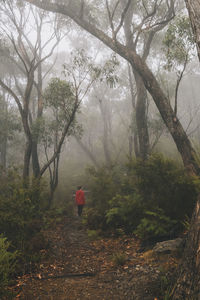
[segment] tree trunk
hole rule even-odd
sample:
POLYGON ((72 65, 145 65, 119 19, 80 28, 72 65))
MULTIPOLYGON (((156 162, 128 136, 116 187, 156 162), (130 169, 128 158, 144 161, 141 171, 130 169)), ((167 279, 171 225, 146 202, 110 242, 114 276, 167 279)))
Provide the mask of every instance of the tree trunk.
POLYGON ((58 4, 45 0, 46 1, 34 0, 24 0, 41 8, 49 11, 56 12, 69 17, 76 23, 81 27, 90 33, 101 41, 111 49, 122 57, 130 63, 133 68, 139 75, 142 79, 145 87, 151 95, 172 137, 182 158, 185 167, 189 173, 194 174, 199 173, 199 167, 196 161, 196 157, 195 152, 181 124, 178 119, 175 115, 173 110, 167 98, 161 88, 157 80, 145 62, 136 52, 135 50, 124 45, 105 34, 104 32, 96 27, 94 23, 91 23, 85 19, 80 17, 79 13, 77 13, 77 9, 76 4, 78 5, 77 1, 70 2, 66 5, 62 4, 58 4))
POLYGON ((38 152, 37 147, 38 149, 38 138, 35 142, 35 140, 33 140, 32 145, 32 165, 34 177, 38 178, 38 177, 40 173, 40 167, 39 163, 38 152))
POLYGON ((135 73, 136 84, 137 88, 137 97, 136 110, 136 114, 137 130, 139 142, 139 155, 143 160, 147 159, 147 158, 149 151, 149 137, 147 123, 147 114, 146 110, 147 104, 147 92, 142 80, 140 76, 139 77, 137 73, 135 73))
POLYGON ((198 199, 193 215, 191 222, 191 226, 188 234, 188 238, 187 238, 183 256, 179 269, 178 273, 178 277, 173 293, 173 300, 200 300, 200 196, 199 194, 198 199))
POLYGON ((3 99, 3 105, 2 109, 5 115, 4 119, 3 117, 4 123, 4 131, 2 135, 0 149, 0 163, 4 170, 6 169, 7 150, 8 134, 8 106, 6 100, 5 91, 6 90, 2 89, 3 91, 3 96, 2 101, 3 99))
POLYGON ((41 38, 40 25, 37 29, 38 49, 39 53, 37 58, 39 63, 38 62, 37 77, 37 94, 38 100, 37 98, 38 103, 37 118, 36 117, 37 127, 37 131, 35 136, 34 137, 32 145, 32 163, 33 173, 36 178, 38 178, 40 173, 40 166, 38 154, 38 140, 40 128, 40 120, 42 116, 43 112, 43 107, 42 88, 43 83, 42 72, 42 62, 41 64, 42 58, 42 51, 41 38))
POLYGON ((138 158, 139 156, 139 149, 138 134, 136 126, 134 126, 135 122, 136 101, 136 93, 134 93, 133 80, 132 75, 132 71, 129 64, 128 65, 128 74, 129 82, 131 97, 131 101, 133 110, 132 119, 130 123, 131 124, 130 126, 129 145, 129 154, 130 158, 132 157, 133 145, 134 147, 135 157, 138 158))
POLYGON ((6 164, 7 148, 7 136, 4 136, 2 139, 0 147, 0 165, 4 168, 2 169, 6 169, 6 164))
POLYGON ((75 136, 75 138, 78 144, 81 148, 86 154, 97 169, 99 168, 99 165, 96 159, 96 158, 90 149, 84 144, 83 143, 81 140, 82 139, 80 139, 75 136))
POLYGON ((99 105, 102 118, 103 122, 103 135, 102 140, 104 152, 105 160, 108 166, 111 166, 112 164, 111 153, 110 155, 109 139, 108 118, 109 118, 107 109, 104 107, 103 106, 102 100, 99 100, 99 105))
POLYGON ((29 177, 30 163, 32 151, 32 138, 28 122, 28 113, 27 111, 23 111, 22 114, 22 121, 24 130, 26 137, 26 142, 24 156, 23 176, 23 181, 24 179, 25 183, 28 178, 29 177))
MULTIPOLYGON (((179 268, 178 277, 176 284, 174 288, 172 300, 191 300, 189 299, 200 300, 200 192, 199 194, 196 205, 191 222, 190 230, 189 230, 185 248, 182 260, 179 268)), ((186 5, 188 10, 191 23, 196 42, 197 49, 199 60, 200 62, 200 2, 196 0, 185 0, 186 5)))
MULTIPOLYGON (((69 1, 67 6, 61 5, 45 0, 46 1, 36 0, 25 0, 28 2, 46 10, 59 13, 68 16, 84 29, 100 40, 111 49, 129 62, 133 68, 139 75, 143 81, 144 85, 151 95, 173 139, 182 158, 185 167, 190 174, 199 174, 199 167, 196 160, 196 154, 181 124, 175 114, 168 100, 156 79, 146 64, 136 52, 129 47, 122 44, 106 34, 84 18, 80 18, 76 5, 72 5, 79 3, 76 1, 69 1)), ((192 288, 195 293, 199 293, 200 279, 199 281, 200 267, 200 200, 198 200, 195 211, 192 219, 191 228, 189 232, 184 256, 183 267, 180 271, 184 279, 180 282, 180 277, 174 293, 174 299, 182 299, 186 300, 188 295, 188 299, 192 300, 191 294, 193 293, 192 288), (186 288, 184 288, 184 282, 190 285, 186 288)), ((197 47, 200 48, 200 36, 199 32, 200 28, 199 23, 200 17, 200 5, 199 0, 185 0, 187 6, 190 13, 190 16, 193 29, 196 36, 197 47)))
POLYGON ((53 166, 53 171, 51 171, 51 166, 49 166, 50 182, 50 192, 48 205, 48 209, 50 209, 53 199, 55 191, 58 185, 58 171, 60 155, 58 155, 54 161, 53 166))
POLYGON ((196 43, 198 56, 200 62, 200 1, 198 0, 185 0, 186 6, 187 7, 193 31, 196 43))

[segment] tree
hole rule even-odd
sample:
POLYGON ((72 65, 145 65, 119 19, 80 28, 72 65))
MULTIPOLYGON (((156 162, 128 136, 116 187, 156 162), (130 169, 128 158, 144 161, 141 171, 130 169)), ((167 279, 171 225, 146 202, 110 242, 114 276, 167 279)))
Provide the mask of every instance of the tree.
MULTIPOLYGON (((181 155, 184 165, 190 174, 199 174, 199 167, 196 158, 195 152, 180 122, 174 112, 167 98, 155 77, 147 65, 135 50, 124 44, 121 35, 121 29, 131 2, 131 0, 127 1, 125 8, 121 13, 115 27, 111 28, 112 35, 109 34, 109 31, 104 31, 98 26, 101 20, 97 20, 94 24, 91 14, 90 6, 86 4, 86 1, 70 1, 65 4, 52 2, 48 0, 24 0, 30 3, 34 4, 43 9, 59 13, 68 16, 84 29, 96 37, 113 50, 127 60, 143 80, 144 85, 151 95, 169 131, 173 138, 178 150, 181 155)), ((183 279, 179 285, 179 279, 177 282, 176 290, 174 294, 174 299, 187 299, 191 299, 193 291, 199 293, 200 279, 200 253, 199 249, 200 243, 200 199, 199 197, 193 217, 185 251, 185 263, 181 274, 184 280, 183 279), (185 288, 181 290, 184 286, 184 282, 188 284, 185 288), (189 272, 188 276, 186 276, 188 268, 189 272)), ((199 24, 200 10, 200 4, 198 0, 185 0, 187 6, 189 11, 192 25, 196 38, 197 45, 199 54, 200 40, 200 28, 199 24)), ((114 5, 117 9, 118 0, 114 5)), ((170 2, 166 1, 166 5, 170 2)), ((93 7, 97 9, 97 5, 93 7)), ((105 29, 105 25, 101 27, 105 29)))
POLYGON ((200 60, 200 22, 199 24, 200 16, 200 2, 197 0, 185 0, 186 6, 187 7, 193 31, 196 43, 199 60, 200 60))
MULTIPOLYGON (((48 167, 50 179, 50 188, 49 207, 50 207, 53 197, 56 188, 58 184, 58 170, 60 158, 61 149, 66 137, 71 135, 75 133, 79 128, 75 118, 76 113, 79 107, 80 103, 79 99, 76 94, 73 90, 73 86, 65 81, 57 78, 53 78, 50 82, 44 93, 44 97, 46 101, 47 107, 53 112, 50 116, 48 111, 48 125, 46 126, 46 130, 44 130, 42 139, 44 146, 45 154, 47 162, 41 171, 44 172, 48 167), (53 153, 50 159, 48 151, 51 145, 53 143, 53 153)), ((41 172, 40 177, 43 174, 41 172)))
MULTIPOLYGON (((192 218, 184 252, 180 266, 178 274, 178 278, 175 286, 173 292, 173 300, 184 299, 199 299, 200 295, 200 240, 200 194, 199 194, 192 218)), ((200 25, 199 21, 200 17, 200 2, 195 0, 185 0, 186 5, 188 10, 191 23, 196 43, 199 60, 200 62, 200 25)))
MULTIPOLYGON (((149 56, 155 35, 165 27, 174 16, 174 4, 171 0, 165 10, 163 10, 163 2, 158 3, 157 1, 153 2, 146 2, 142 1, 137 5, 132 1, 130 5, 126 15, 124 19, 124 29, 126 40, 126 45, 137 52, 139 48, 141 58, 143 62, 146 62, 149 56), (134 21, 133 14, 137 13, 138 17, 137 21, 134 25, 134 21), (139 18, 139 24, 137 23, 139 18), (162 19, 162 22, 159 20, 162 19)), ((139 155, 142 159, 146 159, 150 151, 150 145, 147 121, 147 91, 145 87, 142 79, 137 70, 133 68, 133 72, 136 84, 137 91, 136 114, 136 119, 137 129, 139 144, 139 155)))
MULTIPOLYGON (((91 8, 84 0, 84 5, 81 5, 82 2, 78 1, 68 2, 64 5, 63 2, 55 3, 48 0, 44 1, 36 0, 24 0, 43 9, 57 13, 59 13, 71 18, 76 23, 84 29, 100 40, 111 49, 127 60, 142 79, 145 87, 151 95, 173 139, 182 158, 184 165, 191 174, 199 173, 199 167, 196 161, 196 157, 195 152, 179 120, 175 114, 166 96, 160 86, 157 80, 145 62, 136 51, 135 49, 131 48, 127 45, 123 44, 123 41, 119 34, 120 29, 121 29, 128 10, 132 0, 127 1, 125 8, 121 12, 117 21, 115 28, 111 28, 112 35, 110 35, 109 31, 104 31, 97 27, 101 20, 94 21, 91 14, 91 8)), ((95 10, 99 8, 94 5, 95 10)), ((166 1, 166 5, 168 5, 168 1, 166 1)))
MULTIPOLYGON (((45 76, 42 72, 42 64, 47 58, 51 56, 55 48, 59 41, 59 34, 48 52, 44 54, 45 49, 56 35, 55 32, 42 43, 41 38, 41 32, 44 25, 45 27, 45 14, 34 10, 30 7, 24 7, 20 1, 16 2, 6 1, 6 3, 1 4, 1 11, 3 16, 1 20, 1 29, 2 31, 9 41, 10 51, 4 51, 3 56, 11 62, 17 71, 13 72, 11 76, 11 86, 6 82, 5 78, 0 77, 0 84, 2 88, 8 92, 15 101, 18 107, 22 122, 24 133, 26 137, 26 144, 24 156, 23 173, 24 180, 29 177, 29 173, 31 157, 32 154, 33 170, 33 174, 38 178, 40 170, 37 148, 38 133, 32 130, 34 127, 34 123, 39 124, 38 120, 41 118, 43 109, 42 96, 42 82, 45 76), (34 43, 32 44, 29 36, 30 32, 30 25, 28 21, 30 16, 35 20, 36 36, 34 43), (31 104, 37 104, 36 114, 34 114, 34 110, 31 110, 31 104), (35 102, 33 91, 35 86, 36 90, 36 97, 35 102), (27 11, 28 18, 25 16, 27 11), (38 78, 36 79, 36 73, 38 78)), ((39 130, 38 125, 37 128, 39 130)))
POLYGON ((11 105, 9 103, 9 95, 6 94, 4 90, 3 91, 2 96, 0 93, 0 164, 3 169, 6 170, 7 164, 7 156, 9 145, 9 141, 13 140, 14 137, 17 131, 20 131, 20 121, 18 118, 15 108, 11 105))
POLYGON ((168 71, 175 71, 177 78, 175 87, 174 112, 176 116, 178 112, 178 92, 180 85, 182 79, 188 63, 192 58, 194 54, 193 47, 194 49, 194 42, 191 30, 191 27, 189 23, 189 19, 184 16, 182 17, 176 17, 173 21, 169 26, 166 33, 164 38, 163 43, 165 47, 164 50, 167 60, 164 66, 168 71))

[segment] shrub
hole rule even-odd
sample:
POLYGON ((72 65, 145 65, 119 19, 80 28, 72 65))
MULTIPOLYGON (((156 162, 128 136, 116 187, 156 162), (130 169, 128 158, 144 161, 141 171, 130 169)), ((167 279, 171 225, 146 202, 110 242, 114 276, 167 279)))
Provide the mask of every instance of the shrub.
POLYGON ((123 266, 125 263, 127 259, 126 255, 123 253, 116 252, 118 253, 114 253, 112 257, 112 260, 115 266, 123 266))
POLYGON ((139 224, 134 232, 140 238, 144 240, 158 239, 164 237, 168 237, 170 233, 173 229, 174 225, 176 225, 177 221, 173 220, 172 221, 169 217, 165 216, 164 211, 158 208, 153 211, 145 211, 145 217, 141 219, 140 224, 139 224))
POLYGON ((0 235, 0 297, 4 295, 5 291, 6 288, 9 283, 11 274, 13 273, 15 269, 15 265, 16 261, 17 253, 16 251, 12 253, 12 252, 9 251, 10 245, 10 243, 6 240, 8 239, 2 236, 4 235, 0 235))
POLYGON ((104 213, 109 207, 109 202, 116 194, 116 193, 120 191, 121 174, 121 170, 113 167, 108 168, 104 167, 102 167, 97 171, 91 168, 88 171, 90 178, 88 185, 90 192, 90 206, 93 207, 97 208, 100 213, 104 213))
POLYGON ((154 154, 147 161, 138 160, 130 162, 126 167, 102 168, 98 171, 90 170, 89 174, 90 206, 86 218, 86 222, 92 230, 100 228, 104 230, 109 229, 116 231, 120 228, 127 233, 131 232, 135 232, 142 238, 159 238, 170 234, 174 237, 184 229, 184 221, 187 215, 190 218, 196 201, 198 184, 196 184, 195 179, 186 174, 184 168, 179 165, 175 162, 160 155, 154 154))
POLYGON ((99 239, 99 232, 95 230, 87 230, 88 238, 92 241, 99 239))
POLYGON ((197 192, 193 178, 186 174, 184 168, 177 165, 174 161, 165 158, 161 155, 156 154, 151 156, 146 162, 139 160, 128 166, 131 180, 131 183, 142 198, 145 206, 147 210, 151 210, 154 206, 163 209, 165 215, 172 219, 181 220, 185 219, 185 215, 191 216, 196 200, 197 192))
POLYGON ((142 201, 141 197, 136 194, 134 195, 123 196, 121 195, 117 195, 114 197, 112 199, 109 203, 111 208, 106 212, 106 220, 107 224, 113 228, 123 228, 127 234, 133 231, 137 226, 140 222, 141 219, 143 215, 143 208, 142 201))
POLYGON ((96 208, 87 208, 86 210, 85 208, 85 213, 83 221, 90 229, 95 229, 93 230, 102 229, 102 230, 106 229, 107 224, 106 223, 105 213, 100 211, 96 208))
POLYGON ((0 187, 1 191, 0 200, 0 230, 8 239, 12 244, 14 248, 19 250, 23 253, 28 250, 30 241, 35 234, 41 230, 41 213, 40 208, 41 192, 42 186, 37 183, 38 182, 33 182, 29 187, 25 188, 22 183, 20 175, 12 170, 5 174, 0 174, 0 187))

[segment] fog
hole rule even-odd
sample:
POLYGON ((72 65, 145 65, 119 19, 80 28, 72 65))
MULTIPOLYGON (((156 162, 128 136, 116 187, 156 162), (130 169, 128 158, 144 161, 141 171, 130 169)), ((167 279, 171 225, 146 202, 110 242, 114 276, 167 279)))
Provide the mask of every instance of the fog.
MULTIPOLYGON (((82 182, 87 185, 87 181, 84 177, 85 169, 91 166, 95 168, 124 164, 129 160, 137 157, 148 156, 156 152, 162 152, 168 157, 177 159, 181 164, 181 159, 174 142, 150 94, 141 82, 139 77, 128 62, 101 42, 79 27, 68 18, 57 14, 45 12, 22 1, 9 1, 0 3, 1 15, 1 32, 0 57, 1 61, 0 78, 1 113, 0 118, 1 125, 0 144, 1 165, 6 169, 12 166, 20 167, 24 176, 35 175, 50 178, 57 167, 59 176, 57 194, 57 198, 64 198, 67 193, 71 193, 78 183, 82 182), (148 143, 140 135, 140 125, 143 130, 148 130, 148 143), (139 108, 139 101, 143 102, 143 107, 139 108), (143 124, 138 124, 143 118, 143 124), (52 84, 54 78, 58 80, 52 84), (30 153, 30 144, 32 148, 30 153)), ((148 53, 145 53, 147 31, 142 35, 137 37, 137 52, 144 55, 148 65, 154 72, 157 79, 173 108, 177 103, 177 110, 176 115, 190 139, 194 148, 198 152, 200 139, 199 116, 200 111, 199 98, 200 90, 199 81, 200 77, 195 47, 190 43, 185 31, 182 40, 182 55, 172 44, 173 52, 169 58, 169 48, 165 42, 168 30, 172 24, 175 31, 174 37, 179 41, 178 18, 186 18, 186 13, 181 4, 177 8, 177 17, 169 18, 164 26, 159 29, 151 43, 148 53), (174 95, 177 87, 177 97, 174 95)), ((144 11, 137 7, 135 15, 135 26, 139 26, 144 11)), ((121 27, 119 33, 119 40, 124 41, 123 33, 126 28, 121 27)), ((107 17, 106 12, 101 21, 106 20, 101 26, 106 28, 107 17)), ((162 19, 162 9, 157 17, 162 19)), ((140 30, 147 30, 145 23, 140 30)))

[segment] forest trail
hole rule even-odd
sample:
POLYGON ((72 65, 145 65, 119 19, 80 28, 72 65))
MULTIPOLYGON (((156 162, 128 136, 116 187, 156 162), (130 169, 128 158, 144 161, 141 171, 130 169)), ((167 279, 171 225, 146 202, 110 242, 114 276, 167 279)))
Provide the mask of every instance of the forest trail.
POLYGON ((26 275, 19 279, 17 290, 18 294, 15 299, 38 300, 99 300, 146 300, 163 299, 159 297, 160 289, 160 276, 161 278, 160 265, 154 260, 146 260, 142 254, 138 252, 139 246, 139 242, 132 237, 125 236, 116 238, 107 238, 91 241, 88 237, 87 232, 79 217, 65 217, 59 224, 55 224, 52 228, 45 231, 44 234, 49 241, 50 249, 50 254, 48 260, 47 258, 39 264, 36 271, 32 274, 26 275), (113 263, 113 255, 117 253, 123 253, 126 257, 125 264, 121 266, 113 263))

